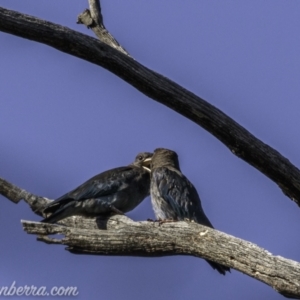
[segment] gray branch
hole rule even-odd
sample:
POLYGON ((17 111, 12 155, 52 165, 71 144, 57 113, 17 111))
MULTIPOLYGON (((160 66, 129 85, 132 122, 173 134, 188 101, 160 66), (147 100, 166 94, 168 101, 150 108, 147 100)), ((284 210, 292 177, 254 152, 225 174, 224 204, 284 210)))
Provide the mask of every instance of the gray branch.
POLYGON ((2 195, 11 201, 16 204, 21 200, 23 200, 30 206, 34 213, 35 213, 41 216, 42 214, 42 210, 51 200, 48 199, 44 197, 37 196, 26 191, 25 190, 20 188, 15 185, 10 183, 4 179, 0 178, 0 194, 2 195))
POLYGON ((81 219, 80 223, 76 222, 76 217, 69 218, 68 224, 72 223, 73 227, 40 223, 38 222, 22 221, 24 230, 28 233, 38 235, 38 240, 46 243, 66 245, 66 250, 76 254, 115 255, 146 256, 151 257, 177 255, 189 255, 211 260, 233 268, 267 284, 286 297, 300 298, 300 264, 296 262, 272 254, 256 245, 221 232, 192 222, 178 222, 161 224, 152 222, 135 222, 124 216, 117 215, 107 219, 81 219), (65 238, 51 238, 47 235, 62 234, 65 238))
POLYGON ((101 12, 101 8, 100 1, 98 0, 88 0, 92 19, 94 20, 96 24, 100 26, 102 25, 104 26, 102 13, 101 12))
POLYGON ((100 41, 65 27, 11 10, 0 8, 0 30, 17 36, 36 41, 53 47, 61 51, 80 58, 100 66, 110 71, 146 95, 186 117, 205 129, 221 141, 234 154, 256 168, 276 183, 286 195, 300 206, 300 170, 277 151, 261 141, 221 111, 204 100, 165 77, 145 67, 138 62, 100 41))
MULTIPOLYGON (((94 218, 87 218, 75 216, 61 220, 58 225, 27 221, 22 221, 24 230, 28 233, 38 235, 38 240, 50 244, 59 244, 67 246, 66 250, 76 254, 144 256, 150 257, 176 255, 188 255, 208 259, 230 267, 248 275, 267 284, 286 297, 300 298, 300 263, 274 255, 251 243, 213 229, 191 222, 177 222, 160 224, 156 222, 135 222, 125 216, 116 215, 108 219, 94 218), (58 238, 48 237, 53 234, 63 234, 65 238, 58 238)), ((0 178, 0 194, 17 203, 23 198, 35 213, 42 215, 42 209, 51 200, 34 195, 0 178)))
POLYGON ((103 17, 101 12, 101 8, 99 0, 89 0, 90 11, 89 9, 87 9, 82 13, 78 16, 77 23, 79 24, 83 24, 87 26, 87 28, 91 28, 98 38, 104 43, 129 56, 130 56, 128 52, 123 48, 104 26, 103 17))

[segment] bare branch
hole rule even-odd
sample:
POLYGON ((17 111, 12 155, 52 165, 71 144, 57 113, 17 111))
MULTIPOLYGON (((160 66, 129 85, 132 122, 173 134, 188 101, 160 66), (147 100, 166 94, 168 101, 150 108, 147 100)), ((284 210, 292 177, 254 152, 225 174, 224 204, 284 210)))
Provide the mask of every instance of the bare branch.
MULTIPOLYGON (((189 255, 208 259, 233 268, 269 285, 286 297, 300 298, 300 263, 273 255, 267 251, 251 243, 213 229, 191 222, 177 222, 160 224, 156 222, 135 222, 125 216, 116 215, 108 219, 98 218, 86 218, 75 216, 64 219, 58 223, 63 225, 50 224, 28 221, 22 221, 24 230, 28 233, 38 235, 38 240, 51 244, 61 244, 69 247, 65 248, 72 253, 81 254, 110 255, 145 256, 189 255), (48 237, 52 234, 61 234, 65 235, 63 239, 48 237)), ((22 197, 36 213, 40 215, 44 204, 50 203, 48 199, 36 196, 11 184, 0 178, 0 193, 6 197, 9 196, 12 201, 18 202, 22 197)))
POLYGON ((233 268, 267 284, 286 297, 300 298, 300 263, 273 255, 267 251, 253 244, 218 231, 192 222, 179 222, 159 224, 151 222, 134 222, 126 217, 117 215, 107 220, 89 219, 91 228, 82 229, 77 227, 70 227, 26 221, 22 221, 24 230, 28 233, 38 235, 38 240, 47 243, 67 245, 66 249, 72 253, 102 255, 115 255, 146 256, 150 257, 174 255, 189 255, 211 260, 233 268), (48 237, 49 234, 62 234, 66 237, 61 239, 48 237))
POLYGON ((104 27, 103 21, 103 17, 101 12, 101 8, 100 1, 98 0, 88 0, 92 19, 94 20, 96 24, 100 26, 103 25, 104 27))
POLYGON ((61 26, 30 16, 2 8, 0 8, 0 30, 15 35, 42 43, 100 66, 112 72, 151 98, 167 106, 196 123, 211 133, 229 148, 232 153, 249 163, 275 182, 281 188, 283 192, 300 206, 300 170, 278 152, 258 139, 228 116, 212 105, 163 76, 143 66, 129 57, 95 39, 61 26))
POLYGON ((37 196, 26 191, 25 190, 18 187, 1 178, 0 179, 0 194, 2 195, 11 201, 17 204, 21 200, 23 199, 26 203, 28 203, 31 208, 36 214, 41 215, 43 215, 41 211, 44 206, 52 200, 43 197, 37 196))
POLYGON ((101 8, 99 0, 89 0, 89 2, 90 10, 87 9, 82 13, 78 16, 77 23, 79 24, 83 24, 87 26, 87 28, 91 28, 98 38, 103 42, 121 52, 129 56, 131 56, 129 54, 118 42, 110 33, 105 27, 103 21, 103 17, 101 13, 101 8))

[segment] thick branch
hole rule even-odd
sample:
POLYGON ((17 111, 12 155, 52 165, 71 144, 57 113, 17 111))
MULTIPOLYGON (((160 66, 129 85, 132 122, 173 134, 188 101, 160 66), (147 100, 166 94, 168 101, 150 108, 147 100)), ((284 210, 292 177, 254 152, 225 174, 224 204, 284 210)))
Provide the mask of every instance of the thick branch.
POLYGON ((104 26, 103 17, 101 12, 101 8, 99 0, 89 0, 89 2, 90 10, 87 9, 82 13, 78 16, 77 23, 79 24, 83 24, 87 26, 87 28, 91 28, 98 38, 103 42, 121 52, 129 56, 130 56, 128 52, 123 48, 104 26))
POLYGON ((278 152, 258 139, 237 123, 218 109, 170 80, 148 69, 132 59, 99 41, 67 28, 30 16, 2 8, 0 8, 0 30, 12 34, 48 45, 62 51, 103 67, 115 74, 151 98, 167 106, 193 121, 211 133, 223 143, 235 154, 259 170, 275 182, 281 188, 283 192, 300 206, 300 171, 278 152))
POLYGON ((278 256, 274 256, 267 251, 253 244, 223 233, 195 223, 178 222, 161 224, 150 222, 134 222, 124 216, 115 216, 110 219, 101 221, 94 219, 89 220, 91 228, 84 229, 76 227, 70 227, 26 221, 22 221, 24 230, 28 233, 39 235, 38 240, 48 243, 67 245, 67 250, 73 253, 103 255, 123 255, 146 256, 189 255, 212 260, 240 271, 269 285, 284 296, 300 299, 300 264, 296 262, 278 256), (62 234, 66 236, 61 239, 49 238, 49 234, 62 234))
MULTIPOLYGON (((38 240, 48 243, 68 245, 66 249, 72 253, 106 255, 155 256, 178 255, 189 255, 208 259, 230 267, 242 272, 271 286, 280 293, 287 297, 300 298, 300 264, 291 260, 272 255, 267 251, 253 244, 218 231, 192 222, 177 222, 160 224, 156 222, 135 222, 124 216, 115 215, 109 219, 93 218, 86 218, 77 216, 69 217, 58 222, 64 226, 35 222, 23 221, 24 230, 29 233, 39 235, 38 240), (62 239, 49 237, 50 234, 62 234, 66 236, 62 239)), ((23 198, 35 213, 42 215, 42 209, 51 200, 36 196, 11 184, 0 178, 0 194, 17 203, 23 198)))

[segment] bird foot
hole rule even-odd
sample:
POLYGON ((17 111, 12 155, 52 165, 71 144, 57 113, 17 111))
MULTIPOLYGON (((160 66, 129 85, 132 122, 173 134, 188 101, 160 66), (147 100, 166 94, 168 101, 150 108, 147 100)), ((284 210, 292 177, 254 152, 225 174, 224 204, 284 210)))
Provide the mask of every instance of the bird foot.
POLYGON ((159 223, 159 226, 165 223, 177 222, 175 221, 177 220, 169 219, 162 219, 154 220, 150 218, 147 219, 148 222, 159 223))
POLYGON ((148 218, 147 221, 150 222, 157 222, 157 220, 154 220, 150 218, 148 218))
POLYGON ((164 220, 160 219, 158 220, 159 224, 160 225, 161 225, 165 223, 169 223, 176 222, 176 220, 172 219, 162 219, 164 220))

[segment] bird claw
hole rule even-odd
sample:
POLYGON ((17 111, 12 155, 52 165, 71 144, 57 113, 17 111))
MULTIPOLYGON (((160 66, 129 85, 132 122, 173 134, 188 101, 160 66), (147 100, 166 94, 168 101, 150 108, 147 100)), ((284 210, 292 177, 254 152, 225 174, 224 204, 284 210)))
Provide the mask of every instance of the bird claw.
POLYGON ((171 219, 167 219, 161 220, 163 219, 154 220, 150 218, 148 218, 147 221, 149 222, 158 223, 159 225, 160 226, 165 223, 177 222, 176 221, 176 220, 171 219))
POLYGON ((176 222, 176 220, 170 219, 162 219, 164 220, 160 219, 158 220, 159 224, 160 225, 161 225, 165 223, 169 223, 176 222))

